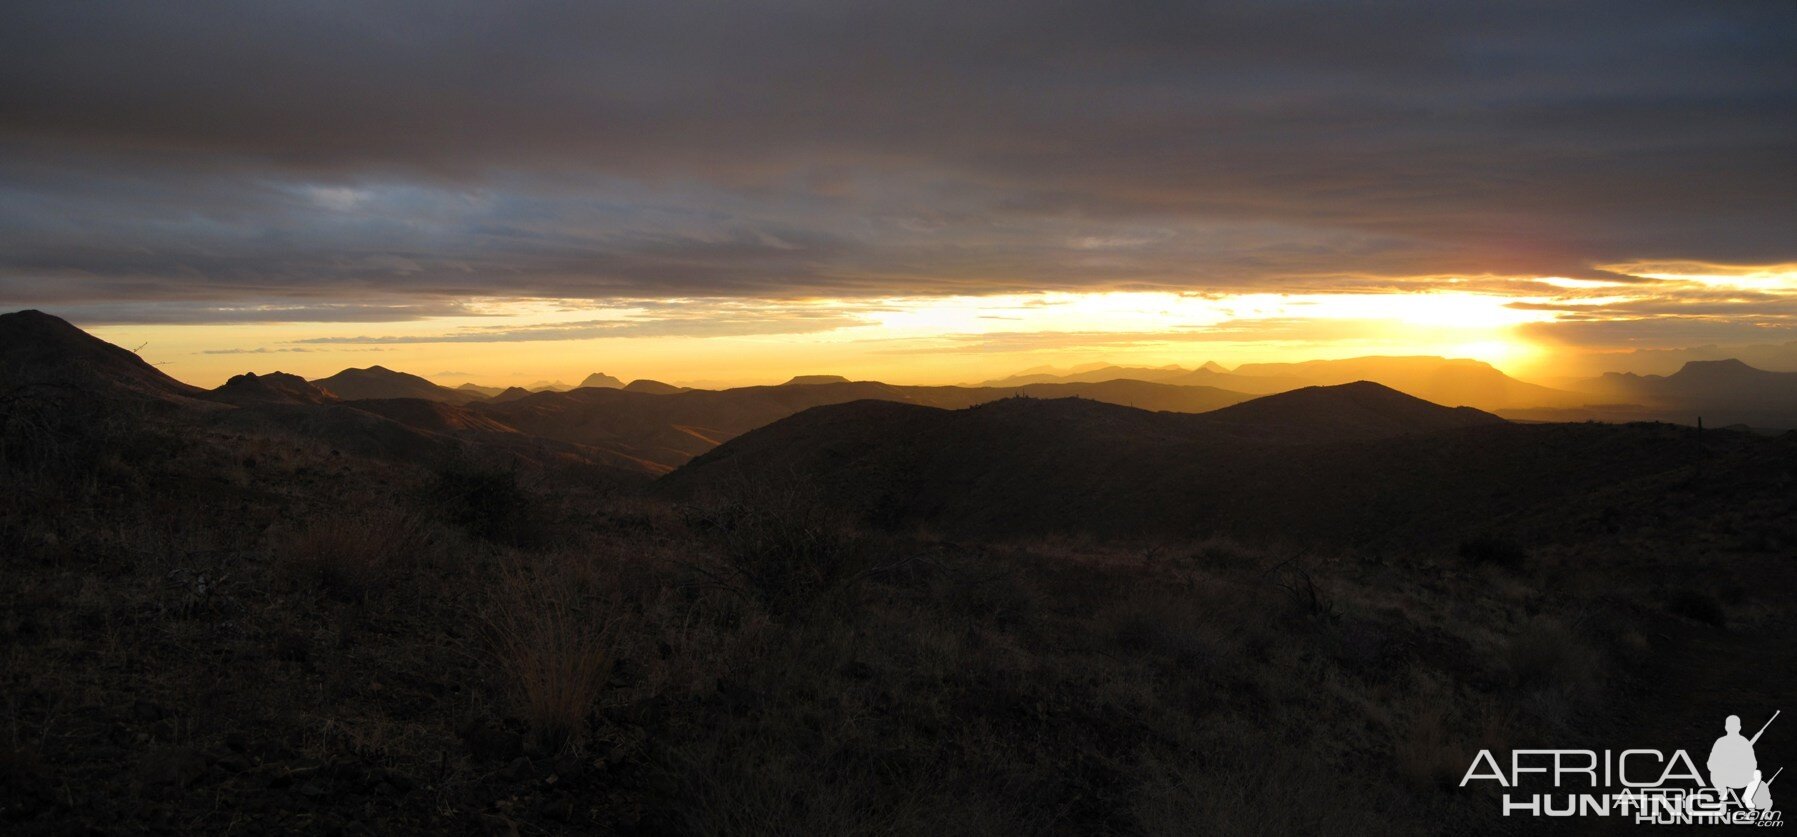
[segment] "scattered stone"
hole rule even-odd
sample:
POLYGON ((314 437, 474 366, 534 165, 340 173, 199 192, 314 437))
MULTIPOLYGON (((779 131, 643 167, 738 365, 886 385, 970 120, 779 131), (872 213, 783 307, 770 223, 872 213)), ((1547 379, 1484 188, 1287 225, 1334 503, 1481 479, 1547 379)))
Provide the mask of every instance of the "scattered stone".
POLYGON ((168 747, 155 750, 145 755, 140 763, 141 776, 147 786, 185 788, 197 781, 204 775, 208 767, 206 760, 200 753, 186 747, 168 747))
POLYGON ((523 738, 519 734, 477 724, 465 731, 463 737, 474 759, 479 762, 494 762, 509 761, 520 757, 523 752, 523 738))
POLYGON ((479 824, 483 832, 490 837, 516 837, 519 833, 516 823, 506 817, 490 814, 482 814, 479 818, 479 824))
POLYGON ((523 756, 519 756, 515 759, 503 770, 498 773, 499 777, 504 781, 512 783, 519 783, 527 781, 534 777, 534 769, 529 759, 523 756))

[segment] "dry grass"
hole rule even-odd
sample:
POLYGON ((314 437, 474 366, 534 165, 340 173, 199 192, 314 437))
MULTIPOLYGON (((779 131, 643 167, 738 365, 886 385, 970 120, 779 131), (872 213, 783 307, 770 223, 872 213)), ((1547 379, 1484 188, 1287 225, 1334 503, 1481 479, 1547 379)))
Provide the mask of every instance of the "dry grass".
POLYGON ((807 610, 835 600, 863 578, 869 568, 865 546, 853 527, 805 485, 776 483, 742 488, 729 497, 693 510, 691 522, 711 545, 708 557, 692 566, 712 584, 753 599, 770 611, 782 613, 807 610))
POLYGON ((619 607, 596 588, 590 575, 584 576, 561 565, 548 564, 534 572, 514 569, 503 574, 480 614, 490 659, 500 670, 520 716, 528 723, 537 745, 547 751, 580 750, 619 653, 619 607))
POLYGON ((375 510, 361 514, 319 519, 276 549, 276 570, 294 586, 321 591, 328 598, 359 603, 389 587, 395 580, 417 564, 428 545, 425 530, 417 515, 391 510, 375 510))
MULTIPOLYGON (((89 505, 0 496, 0 546, 14 551, 0 608, 0 797, 29 820, 21 832, 226 831, 252 821, 269 830, 440 833, 514 822, 522 833, 1476 833, 1492 826, 1488 800, 1446 789, 1472 751, 1543 739, 1544 724, 1605 719, 1593 695, 1645 652, 1659 599, 1645 588, 1587 587, 1565 581, 1653 579, 1635 568, 1619 576, 1598 547, 1538 548, 1520 572, 1455 560, 1449 543, 1436 556, 1331 554, 1298 572, 1274 568, 1289 550, 1223 541, 1142 545, 1048 539, 1005 546, 860 534, 802 495, 755 499, 694 520, 645 496, 594 504, 569 490, 526 495, 551 542, 524 547, 429 505, 430 471, 401 471, 269 439, 222 449, 255 455, 239 486, 192 450, 159 467, 123 457, 80 482, 48 485, 89 505), (169 748, 198 752, 213 765, 179 798, 130 794, 129 765, 169 748), (467 725, 508 735, 507 756, 484 755, 459 733, 467 725), (293 517, 320 521, 294 533, 293 517)), ((1780 600, 1724 600, 1737 621, 1780 600)))
POLYGON ((1602 662, 1597 652, 1581 637, 1555 617, 1537 616, 1524 625, 1505 648, 1505 662, 1514 686, 1526 692, 1540 692, 1575 702, 1591 699, 1598 688, 1597 673, 1602 670, 1602 662))

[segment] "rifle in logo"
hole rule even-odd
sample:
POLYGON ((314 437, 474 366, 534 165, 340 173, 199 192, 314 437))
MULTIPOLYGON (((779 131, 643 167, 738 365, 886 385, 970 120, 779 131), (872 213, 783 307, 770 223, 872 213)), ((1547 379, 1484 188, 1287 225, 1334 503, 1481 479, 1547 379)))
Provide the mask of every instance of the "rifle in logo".
POLYGON ((1749 806, 1762 811, 1771 810, 1772 800, 1769 791, 1770 786, 1782 772, 1782 766, 1771 778, 1762 782, 1758 782, 1760 771, 1755 770, 1755 780, 1757 784, 1757 789, 1749 789, 1749 806))

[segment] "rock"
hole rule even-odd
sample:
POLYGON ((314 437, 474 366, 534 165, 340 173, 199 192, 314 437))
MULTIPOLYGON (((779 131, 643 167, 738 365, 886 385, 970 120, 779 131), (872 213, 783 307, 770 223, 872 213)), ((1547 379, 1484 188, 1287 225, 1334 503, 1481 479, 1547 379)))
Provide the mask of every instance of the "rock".
POLYGON ((481 814, 478 821, 481 831, 490 837, 515 837, 519 834, 516 823, 506 817, 490 814, 481 814))
POLYGON ((191 785, 204 775, 208 767, 206 760, 200 753, 186 747, 168 747, 155 750, 145 755, 140 763, 140 772, 146 786, 185 788, 191 785))
POLYGON ((463 737, 474 759, 480 762, 497 762, 514 760, 523 754, 523 738, 519 734, 476 724, 465 731, 463 737))
POLYGON ((381 769, 372 774, 371 777, 388 786, 397 794, 404 794, 409 793, 417 787, 417 782, 404 773, 390 769, 381 769))
POLYGON ((586 764, 583 760, 572 755, 562 755, 554 760, 551 765, 552 773, 560 780, 565 780, 575 778, 583 772, 586 764))
POLYGON ((527 781, 534 777, 535 772, 529 759, 520 755, 515 759, 503 770, 498 775, 504 782, 519 783, 527 781))

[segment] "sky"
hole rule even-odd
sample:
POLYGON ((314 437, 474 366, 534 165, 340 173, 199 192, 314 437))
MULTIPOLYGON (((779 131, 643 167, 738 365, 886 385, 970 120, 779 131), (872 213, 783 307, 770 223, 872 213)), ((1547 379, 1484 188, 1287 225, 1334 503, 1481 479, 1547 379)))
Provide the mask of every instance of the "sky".
POLYGON ((1627 370, 1666 373, 1688 359, 1738 355, 1766 368, 1797 369, 1797 5, 1789 2, 1104 2, 356 2, 86 3, 13 0, 0 7, 0 311, 34 307, 60 315, 198 385, 244 371, 329 372, 377 363, 454 383, 574 382, 589 372, 703 385, 775 382, 800 373, 922 383, 976 381, 1039 365, 1240 363, 1378 354, 1464 355, 1537 379, 1627 370))

